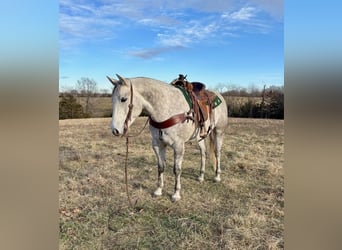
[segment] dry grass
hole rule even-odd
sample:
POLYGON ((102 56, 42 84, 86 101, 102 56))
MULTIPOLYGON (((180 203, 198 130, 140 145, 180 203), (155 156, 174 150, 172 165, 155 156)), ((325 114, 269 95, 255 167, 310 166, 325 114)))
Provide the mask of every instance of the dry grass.
MULTIPOLYGON (((134 201, 138 199, 135 209, 128 208, 124 182, 125 139, 113 137, 109 128, 110 118, 60 120, 60 173, 59 177, 60 207, 60 249, 284 249, 284 172, 283 168, 284 136, 284 122, 278 120, 230 119, 222 152, 222 183, 213 183, 214 172, 208 163, 206 173, 206 181, 200 184, 196 179, 199 173, 200 156, 195 144, 187 144, 182 173, 182 199, 176 203, 169 201, 173 191, 174 181, 172 170, 172 153, 169 148, 167 155, 168 163, 165 173, 165 183, 164 194, 157 199, 150 196, 156 187, 157 177, 156 159, 150 144, 151 138, 147 128, 139 137, 131 139, 129 159, 129 190, 134 201)), ((132 127, 132 132, 139 130, 143 125, 145 118, 139 118, 132 127)))
MULTIPOLYGON (((91 114, 91 117, 107 117, 111 116, 112 110, 112 98, 110 97, 91 97, 90 100, 90 105, 89 110, 91 114)), ((84 97, 77 97, 79 103, 85 108, 86 102, 86 98, 84 97)))
POLYGON ((230 96, 225 96, 225 99, 227 103, 237 106, 241 106, 250 101, 255 104, 260 104, 262 102, 262 98, 260 97, 248 97, 230 96))

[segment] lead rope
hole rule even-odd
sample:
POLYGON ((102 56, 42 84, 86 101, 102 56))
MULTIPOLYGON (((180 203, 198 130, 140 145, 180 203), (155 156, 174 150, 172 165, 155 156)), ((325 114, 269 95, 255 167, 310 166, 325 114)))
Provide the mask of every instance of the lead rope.
MULTIPOLYGON (((133 208, 133 207, 130 197, 128 189, 128 178, 127 169, 128 157, 129 141, 129 136, 126 136, 126 149, 125 166, 125 184, 127 197, 130 207, 133 208)), ((137 199, 135 203, 136 205, 137 201, 137 199)))
POLYGON ((124 124, 124 135, 126 138, 126 146, 125 165, 125 187, 128 201, 131 208, 132 208, 137 204, 138 200, 138 198, 135 202, 133 206, 131 199, 130 198, 128 187, 128 176, 127 172, 128 166, 128 160, 129 142, 129 138, 139 136, 146 127, 147 124, 150 118, 147 118, 147 119, 144 126, 139 132, 139 133, 131 135, 128 135, 128 129, 129 131, 128 124, 128 123, 131 118, 131 116, 133 108, 133 89, 132 84, 130 81, 131 98, 129 106, 129 110, 126 118, 124 124))
POLYGON ((146 127, 147 124, 149 120, 149 118, 147 118, 147 119, 144 126, 139 132, 139 133, 132 135, 127 135, 128 129, 125 131, 127 131, 125 135, 126 139, 126 147, 125 164, 125 187, 128 201, 131 208, 132 208, 137 204, 138 200, 138 198, 135 202, 133 206, 131 199, 130 198, 128 187, 128 176, 127 171, 128 165, 128 161, 129 143, 129 138, 134 137, 135 137, 139 136, 146 127))

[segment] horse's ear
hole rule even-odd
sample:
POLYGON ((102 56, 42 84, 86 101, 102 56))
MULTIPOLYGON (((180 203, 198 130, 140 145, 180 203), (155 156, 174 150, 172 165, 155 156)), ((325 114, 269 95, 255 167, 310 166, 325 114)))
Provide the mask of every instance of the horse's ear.
POLYGON ((109 81, 115 86, 117 86, 119 83, 119 81, 108 76, 106 76, 109 81))
POLYGON ((117 74, 116 75, 120 81, 122 85, 127 85, 128 86, 127 82, 124 78, 117 74))

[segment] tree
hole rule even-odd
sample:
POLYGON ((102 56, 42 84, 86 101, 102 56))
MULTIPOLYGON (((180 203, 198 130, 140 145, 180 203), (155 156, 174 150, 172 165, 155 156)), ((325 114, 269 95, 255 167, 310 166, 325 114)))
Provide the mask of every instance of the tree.
POLYGON ((273 91, 271 96, 270 109, 270 118, 277 119, 284 119, 284 92, 277 90, 279 91, 273 91))
POLYGON ((97 89, 97 84, 95 80, 84 77, 81 78, 81 79, 77 81, 77 88, 82 97, 83 96, 86 97, 85 112, 86 113, 91 113, 89 112, 90 104, 90 97, 94 95, 96 93, 97 89))
POLYGON ((76 98, 70 93, 66 93, 62 95, 61 100, 59 103, 59 119, 66 119, 79 118, 83 118, 88 117, 88 114, 83 112, 83 106, 78 103, 77 102, 76 98))

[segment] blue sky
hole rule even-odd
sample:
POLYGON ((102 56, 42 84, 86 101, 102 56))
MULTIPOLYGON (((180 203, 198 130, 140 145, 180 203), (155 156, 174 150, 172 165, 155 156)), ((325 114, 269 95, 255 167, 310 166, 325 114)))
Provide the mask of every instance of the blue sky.
POLYGON ((59 47, 59 74, 60 90, 73 88, 81 77, 86 77, 96 80, 99 89, 111 89, 111 84, 106 80, 106 75, 115 76, 115 72, 125 77, 147 76, 168 82, 177 77, 179 73, 187 74, 190 81, 202 81, 210 88, 223 86, 232 87, 258 87, 284 84, 283 0, 251 0, 247 1, 235 0, 204 0, 184 0, 180 2, 168 0, 137 0, 133 1, 99 0, 94 1, 82 0, 60 0, 59 24, 60 28, 59 47))

